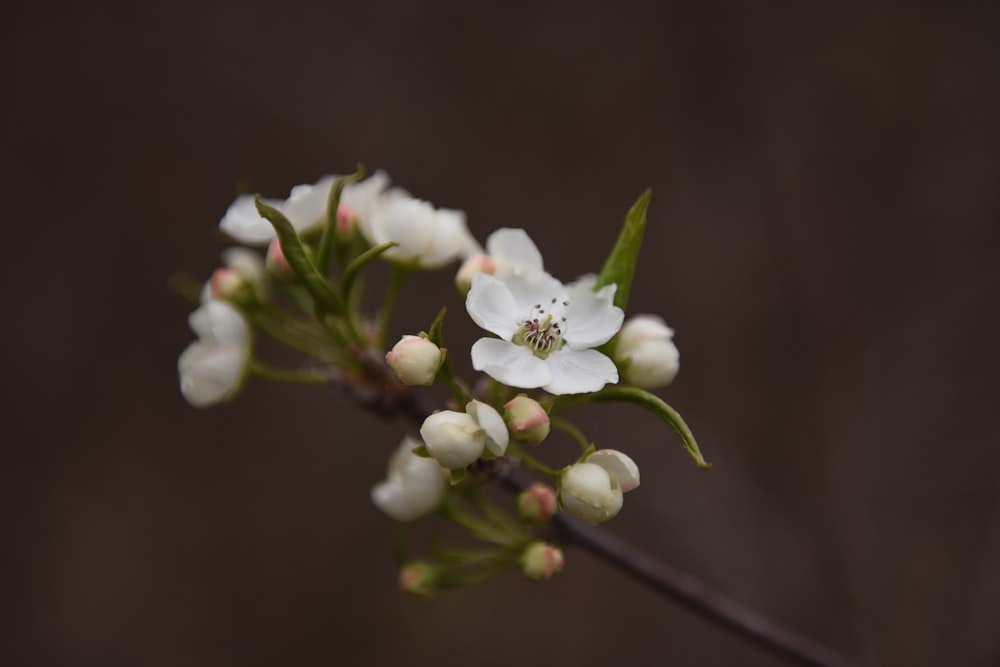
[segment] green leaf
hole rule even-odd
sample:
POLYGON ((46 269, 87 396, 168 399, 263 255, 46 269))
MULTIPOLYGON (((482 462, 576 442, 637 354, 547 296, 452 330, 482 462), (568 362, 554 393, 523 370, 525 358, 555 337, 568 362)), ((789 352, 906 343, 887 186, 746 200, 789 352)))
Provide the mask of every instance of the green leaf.
POLYGON ((616 284, 617 288, 614 298, 614 304, 624 310, 627 303, 646 224, 646 214, 651 198, 651 189, 647 189, 629 210, 625 218, 624 224, 614 247, 608 257, 599 275, 595 290, 610 284, 616 284))
POLYGON ((327 213, 327 218, 318 247, 316 264, 319 272, 326 274, 330 267, 330 261, 334 246, 338 239, 337 230, 337 217, 342 191, 346 184, 359 182, 365 175, 364 165, 359 163, 354 174, 338 177, 332 187, 328 198, 327 213))
POLYGON ((390 242, 371 248, 354 259, 344 271, 341 281, 341 292, 346 300, 349 294, 353 284, 362 271, 370 262, 391 248, 399 244, 395 242, 390 242))
POLYGON ((693 434, 678 412, 658 397, 639 388, 631 387, 608 386, 596 393, 565 396, 557 399, 556 407, 560 410, 587 402, 602 402, 619 401, 632 403, 651 412, 669 424, 681 438, 684 446, 698 467, 703 470, 712 469, 712 464, 706 461, 701 452, 693 434))
POLYGON ((290 221, 278 210, 262 201, 258 195, 255 200, 256 207, 261 216, 270 221, 276 232, 283 252, 288 262, 322 310, 340 315, 344 312, 342 303, 326 278, 320 274, 308 257, 306 250, 290 221))

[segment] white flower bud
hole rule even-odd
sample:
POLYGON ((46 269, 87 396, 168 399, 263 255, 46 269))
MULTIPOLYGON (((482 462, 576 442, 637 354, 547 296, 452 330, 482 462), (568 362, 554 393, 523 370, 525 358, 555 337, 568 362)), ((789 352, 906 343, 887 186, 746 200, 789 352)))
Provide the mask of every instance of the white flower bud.
POLYGON ((450 469, 464 468, 482 456, 484 449, 488 449, 496 457, 504 454, 509 442, 509 435, 503 419, 497 411, 487 404, 477 401, 470 401, 466 407, 466 413, 451 411, 439 411, 426 418, 420 429, 420 433, 431 456, 443 466, 450 469))
POLYGON ((529 579, 535 580, 548 579, 554 574, 562 570, 565 560, 563 552, 559 547, 543 542, 535 542, 527 547, 522 554, 520 561, 524 575, 529 579))
POLYGON ((429 416, 420 428, 420 434, 426 445, 428 451, 435 460, 446 468, 453 469, 464 468, 479 458, 483 451, 485 442, 481 429, 475 418, 468 414, 451 411, 440 411, 429 416))
POLYGON ((516 503, 518 514, 523 520, 530 523, 539 524, 547 522, 555 515, 557 508, 555 491, 548 485, 541 483, 536 483, 517 496, 516 503))
POLYGON ((404 335, 386 355, 386 361, 401 382, 408 385, 432 385, 443 360, 442 350, 428 339, 411 335, 404 335))
POLYGON ((595 463, 584 462, 571 465, 560 475, 559 496, 561 504, 565 510, 584 520, 594 524, 600 523, 614 517, 621 509, 623 502, 622 489, 616 476, 610 473, 603 467, 595 463))
POLYGON ((227 400, 234 396, 240 388, 250 355, 248 325, 238 310, 227 302, 210 299, 190 315, 189 324, 199 338, 184 350, 178 360, 178 369, 181 391, 185 399, 194 407, 207 407, 227 400))
POLYGON ((414 449, 423 444, 415 438, 405 437, 390 459, 387 479, 372 488, 371 497, 374 504, 394 520, 401 521, 410 521, 426 514, 435 509, 441 502, 447 490, 446 472, 432 459, 424 458, 412 453, 414 449))
POLYGON ((619 335, 615 351, 616 361, 625 365, 623 375, 626 382, 644 389, 654 389, 664 387, 673 381, 679 369, 679 352, 672 339, 673 331, 661 318, 651 315, 640 315, 629 319, 623 326, 619 335))
POLYGON ((550 430, 550 419, 544 408, 535 400, 522 394, 515 397, 504 406, 504 418, 514 439, 532 445, 538 445, 546 438, 550 430))
POLYGON ((488 255, 481 253, 476 253, 465 260, 456 275, 455 282, 457 289, 462 296, 466 296, 471 287, 472 276, 478 273, 486 273, 492 275, 496 273, 497 267, 496 261, 488 255))

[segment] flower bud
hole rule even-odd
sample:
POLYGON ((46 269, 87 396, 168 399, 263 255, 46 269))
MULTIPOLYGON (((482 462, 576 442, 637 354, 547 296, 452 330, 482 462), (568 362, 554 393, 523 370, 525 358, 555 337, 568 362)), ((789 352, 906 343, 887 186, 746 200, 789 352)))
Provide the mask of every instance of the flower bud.
POLYGON ((542 483, 536 483, 517 496, 516 503, 519 516, 525 521, 530 523, 539 524, 547 522, 555 515, 557 508, 555 491, 547 485, 542 483))
POLYGON ((514 439, 524 443, 538 446, 547 436, 550 429, 550 421, 547 413, 540 403, 522 393, 504 405, 504 419, 514 439))
POLYGON ((265 261, 265 265, 268 272, 277 279, 284 281, 292 281, 295 277, 295 272, 288 263, 280 243, 279 239, 275 238, 270 243, 267 250, 265 261))
POLYGON ((535 542, 525 549, 521 557, 520 562, 524 575, 528 578, 534 580, 548 579, 554 574, 562 570, 565 561, 563 551, 556 546, 543 542, 535 542))
POLYGON ((213 273, 209 281, 211 298, 227 301, 236 304, 244 304, 251 303, 255 297, 253 284, 239 271, 229 268, 218 268, 213 273))
POLYGON ((358 217, 357 212, 350 206, 346 204, 342 204, 338 207, 336 219, 336 231, 338 236, 343 240, 349 240, 357 227, 358 217))
POLYGON ((437 569, 430 564, 422 561, 414 561, 402 567, 398 576, 398 582, 401 590, 417 597, 430 598, 436 591, 437 569))
POLYGON ((401 521, 410 521, 430 512, 440 505, 447 491, 446 473, 433 459, 423 458, 411 452, 422 444, 417 438, 406 436, 390 459, 387 478, 371 489, 371 497, 374 504, 394 520, 401 521))
POLYGON ((679 370, 679 352, 672 339, 673 331, 661 318, 651 315, 641 315, 632 318, 624 324, 619 335, 615 352, 616 361, 624 364, 623 379, 630 384, 645 389, 654 389, 663 387, 671 383, 679 370))
POLYGON ((467 258, 461 266, 456 276, 455 281, 456 287, 461 295, 464 296, 470 291, 472 276, 477 273, 495 274, 497 267, 495 260, 488 255, 483 253, 476 253, 467 258))
POLYGON ((443 360, 443 354, 440 348, 429 340, 420 336, 404 335, 386 355, 386 361, 400 381, 407 385, 432 385, 443 360))
POLYGON ((623 502, 622 490, 617 477, 598 464, 585 462, 571 465, 562 472, 559 482, 559 500, 565 510, 586 521, 595 524, 600 523, 614 517, 621 509, 623 502))
POLYGON ((420 434, 432 458, 445 468, 452 469, 464 468, 479 458, 483 451, 485 444, 479 424, 471 415, 452 411, 438 411, 426 418, 420 429, 420 434))

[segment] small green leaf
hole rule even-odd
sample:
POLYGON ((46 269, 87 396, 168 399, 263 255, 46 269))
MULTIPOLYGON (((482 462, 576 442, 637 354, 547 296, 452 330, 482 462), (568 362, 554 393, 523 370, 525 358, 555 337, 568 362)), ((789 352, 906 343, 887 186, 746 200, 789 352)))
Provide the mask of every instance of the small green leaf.
POLYGON ((339 177, 335 181, 330 191, 327 207, 327 218, 318 247, 316 264, 319 272, 326 274, 329 270, 333 247, 337 242, 337 217, 342 191, 346 184, 359 182, 365 175, 364 165, 359 163, 354 174, 339 177))
POLYGON ((398 245, 396 242, 387 242, 387 243, 371 248, 354 259, 344 271, 341 281, 341 292, 346 300, 354 283, 362 270, 373 260, 388 250, 398 245))
POLYGON ((431 458, 431 454, 425 445, 421 445, 411 450, 411 453, 419 457, 424 458, 431 458))
POLYGON ((261 216, 270 221, 276 232, 283 252, 288 262, 317 303, 320 308, 338 315, 344 312, 342 303, 326 278, 319 273, 308 257, 305 248, 290 221, 279 211, 261 200, 259 194, 255 200, 256 207, 261 216))
POLYGON ((632 387, 609 386, 596 393, 572 395, 557 399, 557 409, 563 409, 588 402, 604 402, 615 401, 630 402, 651 412, 669 424, 681 438, 684 446, 698 467, 703 470, 712 469, 712 464, 706 461, 701 452, 693 434, 678 412, 658 397, 644 390, 632 387))
POLYGON ((446 307, 443 307, 438 314, 431 326, 427 336, 428 340, 439 347, 443 347, 443 324, 446 313, 446 307))
POLYGON ((617 288, 614 298, 614 304, 624 310, 627 303, 646 224, 646 213, 651 199, 651 189, 647 189, 629 210, 626 216, 622 230, 598 277, 595 290, 610 284, 616 284, 617 288))

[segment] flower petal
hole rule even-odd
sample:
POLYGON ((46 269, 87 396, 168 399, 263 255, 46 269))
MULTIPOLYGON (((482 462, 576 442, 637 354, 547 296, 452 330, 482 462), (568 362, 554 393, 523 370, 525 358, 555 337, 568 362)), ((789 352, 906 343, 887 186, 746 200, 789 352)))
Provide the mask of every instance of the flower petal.
POLYGON ((552 377, 547 363, 532 354, 528 348, 498 339, 484 338, 477 341, 472 348, 472 362, 475 369, 486 373, 503 384, 520 388, 535 388, 545 385, 551 381, 552 377))
POLYGON ((509 432, 503 418, 498 411, 488 404, 475 400, 468 403, 466 407, 466 412, 474 417, 486 435, 486 448, 496 456, 501 456, 505 453, 509 440, 509 432))
POLYGON ((508 341, 512 339, 513 335, 519 330, 519 319, 528 313, 521 313, 513 296, 505 283, 487 274, 479 273, 472 276, 472 285, 466 300, 467 311, 476 324, 508 341))
POLYGON ((249 330, 246 321, 238 309, 226 302, 220 300, 210 299, 189 315, 189 325, 202 341, 213 344, 233 344, 239 346, 245 346, 249 336, 249 330))
MULTIPOLYGON (((254 202, 254 195, 244 194, 237 197, 229 207, 220 222, 220 230, 242 244, 262 246, 267 244, 277 236, 271 223, 259 215, 254 202)), ((273 207, 280 209, 284 202, 277 200, 265 199, 264 202, 273 207)))
POLYGON ((638 487, 640 478, 638 467, 632 459, 620 451, 612 449, 602 449, 596 451, 586 458, 586 462, 599 465, 615 475, 619 481, 623 492, 627 492, 638 487))
POLYGON ((216 345, 200 341, 193 342, 183 351, 178 360, 178 371, 180 379, 180 389, 185 399, 194 407, 207 407, 226 400, 239 388, 244 371, 246 356, 245 349, 235 345, 216 345))
POLYGON ((326 222, 329 195, 333 184, 339 176, 333 175, 326 175, 313 185, 298 185, 293 187, 288 198, 280 210, 299 233, 326 222))
POLYGON ((505 273, 508 268, 516 272, 543 272, 543 258, 538 248, 523 229, 501 228, 493 232, 487 239, 486 246, 488 254, 499 262, 501 271, 505 273))
POLYGON ((469 246, 470 242, 477 245, 467 228, 465 212, 460 210, 446 209, 436 209, 433 215, 433 231, 430 245, 420 257, 419 262, 422 267, 431 269, 441 267, 458 259, 469 246))
POLYGON ((593 282, 585 278, 568 287, 569 303, 567 310, 568 325, 564 339, 571 347, 579 349, 596 347, 610 340, 620 329, 624 320, 624 311, 612 304, 616 286, 609 285, 596 292, 592 291, 593 282))
POLYGON ((598 391, 607 384, 619 382, 617 368, 612 360, 596 350, 577 350, 566 347, 549 355, 546 363, 551 374, 551 381, 542 387, 551 394, 572 394, 598 391))

